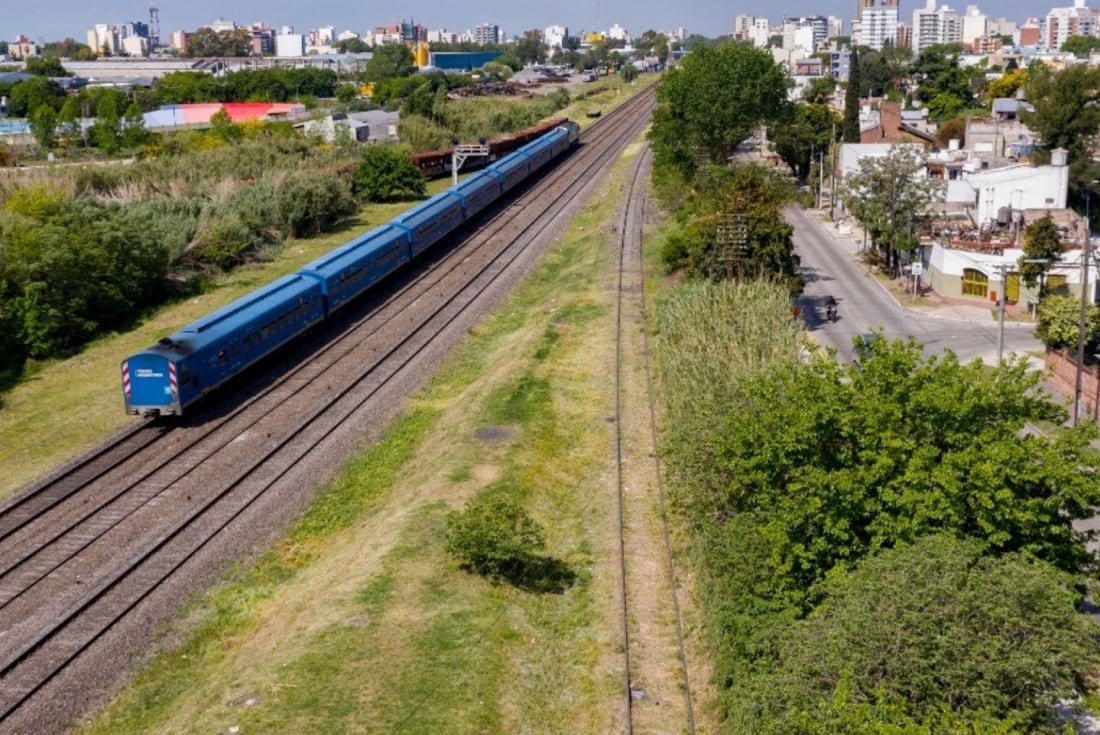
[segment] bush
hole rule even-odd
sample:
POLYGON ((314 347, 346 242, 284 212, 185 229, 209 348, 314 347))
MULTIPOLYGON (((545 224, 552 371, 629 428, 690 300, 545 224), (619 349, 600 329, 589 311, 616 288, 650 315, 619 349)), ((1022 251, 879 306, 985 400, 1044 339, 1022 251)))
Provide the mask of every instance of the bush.
POLYGON ((355 203, 346 185, 333 175, 301 171, 290 174, 283 183, 278 193, 282 222, 292 236, 299 237, 317 234, 329 228, 343 217, 356 211, 355 203))
POLYGON ((387 201, 401 196, 422 197, 426 195, 426 183, 418 168, 413 164, 406 149, 398 147, 379 145, 371 145, 364 150, 354 174, 354 188, 356 193, 370 201, 387 201))
POLYGON ((502 578, 513 579, 519 576, 545 546, 543 534, 539 526, 516 501, 498 492, 482 495, 468 503, 463 511, 450 512, 447 519, 446 549, 476 573, 493 579, 502 578))
POLYGON ((224 212, 214 214, 204 219, 189 252, 194 260, 222 269, 227 269, 245 262, 246 256, 254 244, 254 236, 248 225, 234 213, 224 212))

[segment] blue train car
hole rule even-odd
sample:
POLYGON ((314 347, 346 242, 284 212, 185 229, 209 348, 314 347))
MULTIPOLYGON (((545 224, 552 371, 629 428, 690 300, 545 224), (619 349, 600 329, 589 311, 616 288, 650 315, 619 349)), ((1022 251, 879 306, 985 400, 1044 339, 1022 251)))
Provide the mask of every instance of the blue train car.
POLYGON ((411 258, 409 234, 406 230, 386 224, 302 267, 298 272, 320 282, 325 302, 325 312, 327 316, 358 296, 380 280, 409 262, 411 258))
POLYGON ((551 137, 552 143, 552 156, 555 158, 563 153, 576 141, 579 129, 574 122, 557 128, 547 135, 551 137), (576 133, 572 128, 577 128, 576 133))
POLYGON ((325 318, 321 284, 317 280, 296 273, 279 279, 186 326, 176 333, 159 341, 156 345, 123 361, 121 367, 124 401, 129 414, 149 414, 180 415, 184 408, 247 367, 325 318))
POLYGON ((462 198, 451 190, 447 190, 436 195, 391 221, 394 226, 408 230, 411 241, 411 256, 415 257, 424 250, 437 242, 465 221, 462 198))
POLYGON ((530 172, 530 158, 522 148, 488 167, 486 171, 498 173, 503 193, 508 192, 529 176, 530 172))
POLYGON ((489 172, 482 171, 464 180, 453 190, 465 200, 465 218, 470 219, 499 198, 502 192, 500 180, 489 172))
POLYGON ((524 147, 522 150, 530 156, 530 170, 532 173, 544 166, 553 158, 553 141, 552 137, 556 132, 551 132, 524 147))
POLYGON ((351 301, 493 203, 555 157, 564 154, 579 138, 579 125, 567 121, 540 138, 511 153, 453 189, 440 193, 384 225, 356 238, 306 266, 297 273, 278 280, 193 323, 121 363, 123 393, 128 414, 181 414, 188 405, 351 301))

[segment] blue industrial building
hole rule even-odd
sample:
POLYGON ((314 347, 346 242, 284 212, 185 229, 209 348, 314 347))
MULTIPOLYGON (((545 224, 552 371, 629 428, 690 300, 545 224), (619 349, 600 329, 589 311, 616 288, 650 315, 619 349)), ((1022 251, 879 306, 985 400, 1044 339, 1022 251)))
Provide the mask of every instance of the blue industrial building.
POLYGON ((431 52, 429 56, 429 66, 446 71, 467 71, 480 68, 504 54, 500 51, 488 51, 484 52, 431 52))

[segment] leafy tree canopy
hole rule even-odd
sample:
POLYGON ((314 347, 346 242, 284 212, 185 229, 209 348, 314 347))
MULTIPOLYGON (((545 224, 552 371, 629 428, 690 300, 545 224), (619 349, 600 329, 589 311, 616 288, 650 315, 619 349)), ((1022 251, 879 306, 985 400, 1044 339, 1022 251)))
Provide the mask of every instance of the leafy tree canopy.
POLYGON ((523 64, 543 63, 548 55, 548 48, 543 40, 541 31, 534 29, 525 31, 513 50, 514 56, 523 64))
POLYGON ((240 28, 233 30, 215 31, 207 26, 187 35, 187 43, 183 55, 190 57, 241 57, 250 56, 252 52, 251 36, 248 29, 240 28))
POLYGON ((1023 251, 1019 263, 1019 271, 1024 281, 1030 288, 1034 288, 1048 271, 1056 265, 1065 249, 1054 221, 1049 214, 1031 223, 1025 230, 1023 241, 1023 251))
POLYGON ((336 42, 333 47, 342 53, 367 53, 371 51, 372 47, 360 38, 348 38, 336 42))
POLYGON ((819 154, 826 154, 834 135, 840 132, 839 125, 840 121, 831 108, 823 104, 796 105, 791 120, 777 126, 770 134, 777 152, 798 179, 806 180, 815 156, 819 154))
POLYGON ((942 183, 928 178, 923 157, 917 146, 892 146, 887 156, 860 158, 858 171, 846 177, 839 194, 847 209, 871 234, 874 245, 882 251, 891 272, 896 272, 898 243, 905 239, 905 235, 925 214, 928 205, 940 195, 942 183))
MULTIPOLYGON (((1038 323, 1034 334, 1048 347, 1057 350, 1077 347, 1080 331, 1080 302, 1077 298, 1056 294, 1048 294, 1041 301, 1038 308, 1038 323)), ((1088 304, 1086 314, 1086 354, 1094 354, 1100 351, 1100 309, 1094 304, 1088 304)))
POLYGON ((1025 361, 1008 361, 991 372, 978 361, 963 365, 953 356, 925 359, 917 341, 889 343, 879 335, 872 340, 859 367, 826 361, 759 379, 746 388, 746 397, 730 415, 729 428, 717 461, 729 485, 699 496, 696 518, 722 518, 734 513, 756 513, 777 573, 761 581, 762 589, 785 590, 792 605, 815 599, 815 585, 869 554, 940 531, 974 537, 992 552, 1026 552, 1072 574, 1091 569, 1092 557, 1085 546, 1093 533, 1075 529, 1074 520, 1091 517, 1100 499, 1100 486, 1092 480, 1100 469, 1100 459, 1088 447, 1097 430, 1087 423, 1052 438, 1029 436, 1020 431, 1028 421, 1064 421, 1066 410, 1035 389, 1041 377, 1028 371, 1025 361))
POLYGON ((354 175, 354 191, 371 201, 385 201, 400 197, 423 197, 426 193, 426 184, 420 171, 412 162, 405 149, 382 145, 371 145, 364 149, 354 175))
POLYGON ((757 125, 781 119, 788 113, 787 91, 789 82, 783 69, 776 64, 767 52, 739 43, 726 43, 715 47, 700 47, 685 57, 682 64, 668 73, 657 89, 658 106, 650 135, 658 163, 669 161, 685 172, 691 171, 697 149, 706 154, 711 161, 724 162, 757 125))
POLYGON ((670 53, 669 45, 667 36, 654 30, 647 30, 640 35, 633 43, 634 48, 645 55, 652 55, 657 57, 662 64, 666 63, 670 53))
POLYGON ((364 81, 377 83, 393 77, 409 77, 415 73, 417 69, 412 52, 405 44, 385 44, 374 49, 373 56, 367 64, 364 74, 364 81))
POLYGON ((910 732, 976 732, 970 728, 978 721, 995 732, 1055 732, 1055 705, 1062 699, 1073 700, 1100 663, 1096 623, 1076 610, 1077 595, 1055 567, 1018 553, 989 557, 980 542, 942 534, 925 537, 865 561, 849 574, 836 576, 824 585, 825 599, 813 615, 777 636, 777 661, 770 675, 761 677, 768 716, 755 733, 847 732, 868 702, 881 729, 890 724, 910 732))
POLYGON ((1087 58, 1091 52, 1100 48, 1100 39, 1092 36, 1069 36, 1060 49, 1065 52, 1072 53, 1079 58, 1087 58))
POLYGON ((31 57, 26 60, 26 71, 31 74, 46 77, 69 77, 73 75, 65 69, 58 58, 54 57, 31 57))

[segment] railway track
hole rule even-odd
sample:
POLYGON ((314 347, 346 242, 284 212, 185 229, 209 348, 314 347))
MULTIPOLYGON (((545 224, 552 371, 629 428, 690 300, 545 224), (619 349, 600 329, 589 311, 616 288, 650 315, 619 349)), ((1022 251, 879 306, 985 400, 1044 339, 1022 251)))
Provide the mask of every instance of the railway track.
POLYGON ((651 155, 648 149, 635 161, 619 220, 617 246, 615 389, 615 436, 620 615, 623 657, 624 731, 629 734, 636 732, 696 732, 693 699, 677 588, 676 571, 664 503, 664 491, 658 457, 653 385, 649 351, 643 271, 643 237, 645 186, 651 155))
POLYGON ((157 624, 172 618, 181 599, 214 577, 228 559, 274 533, 308 501, 317 478, 339 462, 364 433, 377 432, 378 416, 393 415, 401 395, 416 386, 476 318, 470 315, 504 293, 554 235, 622 146, 644 127, 653 103, 652 92, 645 92, 584 132, 580 149, 532 185, 511 205, 491 211, 476 231, 469 227, 453 240, 470 237, 461 247, 443 245, 431 263, 420 263, 348 313, 341 322, 308 337, 263 372, 254 371, 204 411, 176 425, 145 422, 0 505, 0 729, 12 732, 50 732, 99 703, 124 676, 130 653, 148 645, 157 624))

